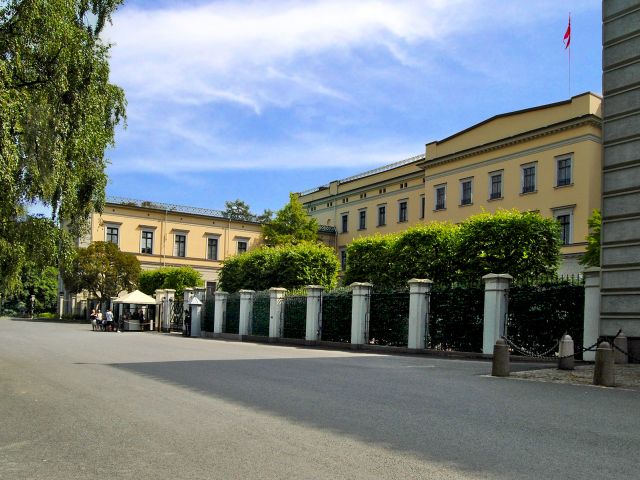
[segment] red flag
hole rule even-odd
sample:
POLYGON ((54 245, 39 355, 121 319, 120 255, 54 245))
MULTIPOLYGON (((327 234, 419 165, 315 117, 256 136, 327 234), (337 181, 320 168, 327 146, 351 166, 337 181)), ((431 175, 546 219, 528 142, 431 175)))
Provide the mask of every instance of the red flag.
POLYGON ((570 16, 568 26, 565 33, 563 38, 563 42, 565 45, 565 49, 569 47, 571 39, 571 29, 570 16))

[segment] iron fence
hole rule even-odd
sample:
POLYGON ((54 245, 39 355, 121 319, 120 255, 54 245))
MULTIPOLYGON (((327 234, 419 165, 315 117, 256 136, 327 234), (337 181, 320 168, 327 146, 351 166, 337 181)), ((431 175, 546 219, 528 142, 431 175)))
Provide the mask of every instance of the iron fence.
POLYGON ((214 332, 215 304, 215 297, 207 298, 204 303, 204 312, 203 319, 202 330, 208 332, 214 332))
POLYGON ((352 296, 349 291, 339 291, 341 292, 330 293, 323 295, 322 300, 321 340, 328 341, 350 343, 351 339, 352 296))
POLYGON ((226 307, 225 318, 224 333, 230 333, 239 334, 239 325, 240 303, 240 294, 236 292, 228 295, 226 307))
POLYGON ((561 282, 535 285, 521 285, 511 287, 508 293, 509 312, 506 321, 506 336, 514 343, 532 352, 542 352, 547 350, 555 344, 563 334, 568 333, 574 341, 576 351, 581 351, 583 347, 584 299, 584 286, 580 284, 573 284, 569 282, 561 282))
POLYGON ((480 286, 436 287, 431 291, 429 329, 428 334, 429 348, 446 351, 481 352, 483 339, 484 295, 484 288, 480 286))
POLYGON ((306 328, 306 313, 307 297, 300 295, 286 295, 284 299, 283 330, 282 337, 287 338, 297 338, 301 339, 305 338, 306 328))
POLYGON ((269 291, 261 291, 256 293, 254 300, 252 312, 252 327, 251 331, 253 335, 268 336, 269 332, 270 306, 270 296, 269 291))
POLYGON ((368 331, 368 339, 369 343, 378 345, 399 346, 406 346, 408 342, 409 292, 372 292, 370 300, 368 331))
POLYGON ((171 306, 170 319, 170 323, 169 327, 170 331, 183 332, 184 308, 184 301, 174 301, 171 306))

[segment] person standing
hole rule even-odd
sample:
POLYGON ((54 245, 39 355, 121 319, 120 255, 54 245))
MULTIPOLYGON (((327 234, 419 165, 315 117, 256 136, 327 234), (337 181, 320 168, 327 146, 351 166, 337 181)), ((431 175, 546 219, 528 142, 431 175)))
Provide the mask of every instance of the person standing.
POLYGON ((108 308, 105 316, 106 318, 107 331, 111 331, 114 329, 113 314, 110 308, 108 308))
POLYGON ((189 309, 186 309, 184 313, 184 335, 188 337, 192 336, 191 335, 191 314, 189 309))
POLYGON ((102 311, 100 310, 99 309, 96 313, 96 323, 99 327, 100 329, 104 331, 106 329, 105 324, 105 320, 104 322, 102 311))
POLYGON ((99 329, 99 327, 97 323, 97 317, 95 309, 92 309, 89 317, 91 322, 93 332, 99 329))

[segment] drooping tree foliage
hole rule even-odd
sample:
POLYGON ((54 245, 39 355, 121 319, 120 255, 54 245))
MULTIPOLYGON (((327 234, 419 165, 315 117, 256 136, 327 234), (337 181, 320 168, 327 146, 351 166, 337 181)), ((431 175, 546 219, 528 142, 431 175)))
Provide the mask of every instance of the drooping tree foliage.
POLYGON ((460 282, 477 282, 486 273, 507 273, 520 280, 555 274, 560 256, 560 231, 558 223, 554 219, 544 218, 539 213, 502 210, 492 214, 484 213, 470 217, 459 225, 436 223, 413 227, 402 233, 382 236, 365 237, 354 240, 347 248, 347 267, 344 279, 346 284, 358 281, 372 282, 378 288, 401 288, 412 278, 428 278, 441 284, 460 282))
POLYGON ((317 220, 313 218, 309 218, 302 204, 295 193, 290 193, 290 199, 289 203, 276 213, 275 219, 263 225, 263 235, 265 244, 269 246, 284 245, 290 244, 292 245, 304 242, 315 242, 318 238, 318 227, 317 220))
POLYGON ((66 286, 70 291, 79 292, 86 289, 102 303, 113 297, 117 296, 122 290, 131 291, 137 288, 141 269, 140 264, 135 255, 121 251, 116 244, 109 242, 94 242, 86 248, 78 248, 72 261, 64 267, 61 273, 66 286))
POLYGON ((294 289, 313 284, 323 286, 330 289, 336 286, 339 268, 339 263, 333 250, 329 247, 313 243, 300 243, 296 245, 286 245, 275 247, 263 247, 225 260, 220 276, 221 290, 232 292, 242 289, 265 290, 272 287, 281 287, 289 289, 294 289))
POLYGON ((149 295, 153 295, 157 289, 172 289, 176 290, 175 296, 179 298, 183 295, 185 288, 191 288, 198 287, 203 285, 203 280, 201 274, 196 270, 191 267, 164 267, 154 270, 144 271, 140 274, 139 281, 139 289, 143 292, 149 295))
POLYGON ((27 257, 43 264, 52 264, 48 249, 31 249, 29 243, 40 240, 43 235, 56 246, 54 255, 70 250, 63 248, 69 243, 60 231, 63 225, 73 238, 81 233, 90 212, 102 209, 106 180, 104 151, 113 144, 115 127, 125 116, 125 100, 123 90, 109 82, 108 45, 101 41, 100 32, 122 0, 8 0, 0 3, 0 193, 0 288, 6 291, 19 287, 19 272, 27 257), (42 204, 51 209, 51 222, 46 222, 26 216, 26 207, 34 203, 42 204))

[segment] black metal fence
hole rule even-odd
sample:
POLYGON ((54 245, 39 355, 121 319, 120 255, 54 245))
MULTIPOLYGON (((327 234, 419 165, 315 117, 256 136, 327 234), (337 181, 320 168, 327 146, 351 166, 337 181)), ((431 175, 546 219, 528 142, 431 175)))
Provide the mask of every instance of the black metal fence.
POLYGON ((370 303, 368 329, 368 339, 369 343, 378 345, 399 346, 406 346, 408 342, 409 292, 373 292, 370 299, 370 303))
POLYGON ((226 307, 225 318, 224 333, 228 333, 239 334, 239 325, 240 303, 240 294, 236 292, 228 295, 226 307))
POLYGON ((306 313, 307 297, 302 295, 286 295, 284 299, 283 330, 282 337, 289 338, 304 339, 306 331, 306 313))
POLYGON ((345 291, 330 293, 323 295, 322 300, 321 340, 326 341, 350 343, 351 339, 352 303, 352 296, 350 292, 345 291))
POLYGON ((481 352, 483 339, 484 297, 484 288, 480 286, 455 286, 451 287, 436 287, 431 291, 429 329, 428 336, 429 348, 447 351, 481 352))
POLYGON ((252 327, 251 332, 253 335, 266 336, 270 335, 269 334, 270 304, 270 296, 269 291, 261 291, 256 293, 253 305, 252 314, 252 327))
POLYGON ((215 299, 212 295, 212 297, 207 297, 204 303, 204 312, 203 319, 202 330, 208 332, 214 332, 215 304, 215 299))
POLYGON ((508 294, 509 311, 506 328, 506 336, 515 344, 532 352, 540 354, 550 349, 560 338, 563 334, 568 333, 573 338, 576 351, 582 350, 583 345, 584 313, 584 285, 565 281, 557 283, 549 283, 534 285, 519 285, 511 287, 508 294))
POLYGON ((183 332, 184 308, 184 301, 174 301, 171 306, 170 319, 170 323, 169 327, 170 331, 175 332, 183 332))

